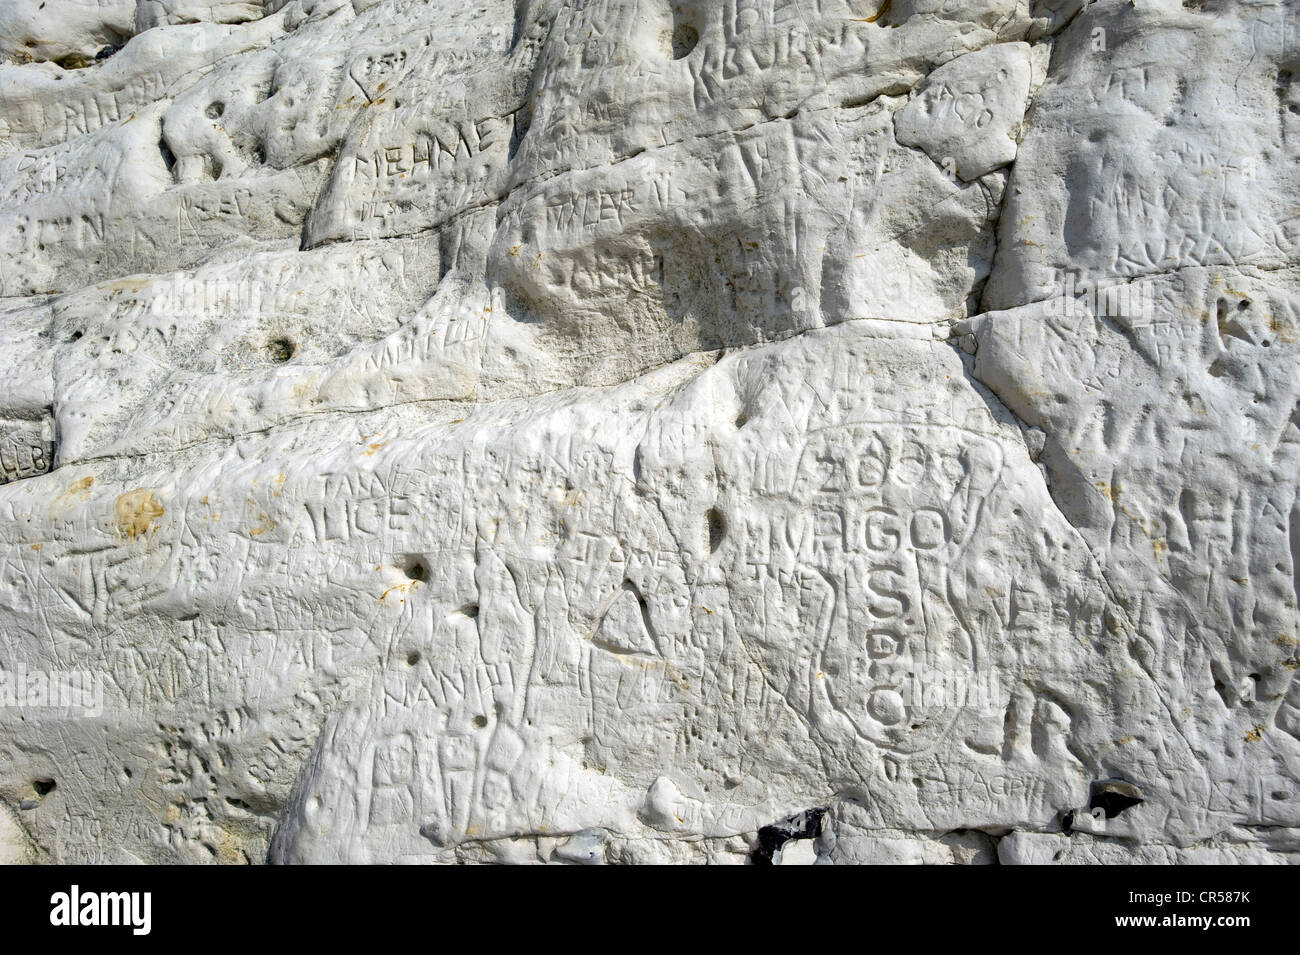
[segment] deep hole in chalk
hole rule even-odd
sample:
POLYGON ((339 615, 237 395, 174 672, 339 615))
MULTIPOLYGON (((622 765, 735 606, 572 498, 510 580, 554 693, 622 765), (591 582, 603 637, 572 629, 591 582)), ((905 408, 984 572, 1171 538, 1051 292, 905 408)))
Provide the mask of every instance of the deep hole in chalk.
POLYGON ((758 844, 751 854, 750 859, 753 865, 772 865, 774 856, 788 842, 792 840, 817 838, 822 830, 822 821, 828 809, 822 807, 806 810, 789 817, 781 822, 761 828, 758 833, 758 844))
POLYGON ((714 553, 719 549, 726 535, 726 522, 722 513, 717 508, 710 508, 706 514, 706 528, 709 550, 714 553))
POLYGON ((415 555, 409 555, 403 561, 401 567, 404 574, 412 581, 425 582, 429 577, 429 567, 422 557, 415 555))
POLYGON ((288 339, 283 337, 272 340, 267 347, 273 360, 279 363, 285 363, 292 359, 296 351, 296 346, 288 339))
POLYGON ((1135 785, 1122 780, 1105 780, 1092 783, 1089 810, 1102 809, 1107 819, 1116 817, 1126 810, 1144 802, 1141 792, 1135 785))
POLYGON ((672 60, 678 60, 683 59, 693 51, 699 42, 699 33, 695 27, 686 23, 680 23, 675 26, 671 36, 672 60))
POLYGON ((38 796, 44 797, 57 788, 57 784, 55 780, 51 779, 41 779, 33 781, 33 787, 38 796))
POLYGON ((177 159, 165 140, 160 140, 159 147, 161 157, 167 170, 171 173, 175 168, 177 163, 177 159))
POLYGON ((205 112, 208 117, 212 119, 220 118, 223 115, 225 107, 224 103, 217 101, 211 104, 206 108, 205 112))
POLYGON ((54 60, 55 63, 61 68, 68 71, 84 69, 90 66, 94 60, 87 59, 82 53, 72 53, 54 60))
POLYGON ((407 666, 413 667, 419 663, 421 658, 419 652, 414 652, 409 653, 406 659, 407 666))

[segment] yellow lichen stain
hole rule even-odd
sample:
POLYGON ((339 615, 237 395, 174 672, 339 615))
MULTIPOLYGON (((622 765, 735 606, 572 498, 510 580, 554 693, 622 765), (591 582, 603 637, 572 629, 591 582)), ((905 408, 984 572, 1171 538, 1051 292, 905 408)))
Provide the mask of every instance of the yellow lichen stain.
POLYGON ((1126 745, 1134 741, 1135 737, 1130 735, 1115 741, 1115 745, 1126 745))
POLYGON ((1259 742, 1262 738, 1264 727, 1262 724, 1257 724, 1254 728, 1245 735, 1244 740, 1247 742, 1259 742))
POLYGON ((1274 316, 1269 315, 1268 326, 1270 331, 1279 341, 1290 344, 1297 341, 1294 330, 1285 328, 1274 316))
POLYGON ((220 823, 214 831, 209 830, 208 838, 202 843, 208 850, 214 853, 218 864, 230 865, 234 864, 251 865, 251 858, 243 846, 243 840, 239 832, 226 823, 220 823))
POLYGON ((875 23, 887 12, 891 4, 892 0, 884 0, 884 1, 873 16, 864 19, 856 18, 857 22, 862 22, 875 23))
POLYGON ((119 532, 126 539, 136 539, 149 533, 154 527, 154 522, 164 514, 165 510, 152 491, 144 488, 131 491, 118 497, 115 508, 119 532))
POLYGON ((132 294, 139 294, 144 287, 145 283, 141 283, 138 279, 125 279, 115 281, 101 286, 104 290, 113 289, 112 296, 117 296, 125 292, 132 294))
POLYGON ((253 515, 258 523, 250 527, 249 534, 254 537, 273 531, 278 523, 268 514, 260 509, 256 501, 251 498, 247 498, 246 514, 253 515))
POLYGON ((30 545, 31 549, 35 551, 40 551, 44 545, 40 542, 37 542, 30 545))
POLYGON ((370 456, 374 455, 376 451, 385 446, 388 442, 383 442, 381 443, 373 443, 369 445, 369 449, 362 452, 362 456, 370 456))
POLYGON ((71 483, 67 490, 55 498, 50 512, 53 517, 57 512, 68 509, 74 504, 88 500, 90 495, 90 489, 96 481, 94 477, 89 475, 71 483))
POLYGON ((381 594, 379 598, 379 602, 383 603, 391 592, 396 591, 404 594, 408 593, 421 582, 417 581, 407 581, 390 587, 381 594))
POLYGON ((1107 498, 1114 503, 1118 503, 1118 499, 1121 492, 1121 487, 1118 483, 1113 485, 1104 481, 1099 481, 1095 484, 1107 498))

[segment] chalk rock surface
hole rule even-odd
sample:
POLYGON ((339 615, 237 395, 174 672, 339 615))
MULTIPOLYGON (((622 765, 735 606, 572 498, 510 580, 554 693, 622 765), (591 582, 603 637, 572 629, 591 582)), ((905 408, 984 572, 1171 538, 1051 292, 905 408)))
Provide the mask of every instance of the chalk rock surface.
POLYGON ((1300 376, 1300 3, 1263 0, 239 0, 15 0, 0 18, 0 861, 119 862, 1290 862, 1300 857, 1300 376))

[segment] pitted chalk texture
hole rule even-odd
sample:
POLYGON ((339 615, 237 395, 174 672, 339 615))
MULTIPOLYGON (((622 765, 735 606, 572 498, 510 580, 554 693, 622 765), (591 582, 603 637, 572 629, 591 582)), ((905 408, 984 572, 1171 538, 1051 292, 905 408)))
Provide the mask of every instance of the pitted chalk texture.
POLYGON ((1290 862, 1300 857, 1300 214, 1300 2, 1140 0, 13 0, 0 8, 0 801, 0 862, 1290 862))

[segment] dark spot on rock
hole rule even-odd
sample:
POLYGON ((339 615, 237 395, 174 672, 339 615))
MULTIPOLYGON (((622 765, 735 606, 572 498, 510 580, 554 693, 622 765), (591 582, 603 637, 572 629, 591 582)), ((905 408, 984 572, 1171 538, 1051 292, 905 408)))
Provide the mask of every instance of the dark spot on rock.
POLYGON ((697 29, 690 24, 680 23, 674 29, 671 36, 672 60, 678 60, 683 59, 693 51, 699 42, 699 34, 697 29))
POLYGON ((706 514, 706 528, 709 548, 710 552, 716 553, 726 536, 726 522, 724 517, 718 509, 712 507, 706 514))
POLYGON ((818 837, 821 833, 823 819, 827 811, 825 808, 814 808, 794 815, 779 823, 763 827, 758 831, 758 845, 751 854, 751 862, 755 865, 772 865, 774 856, 788 841, 800 839, 810 839, 818 837))
POLYGON ((292 359, 296 352, 296 346, 286 338, 278 338, 271 341, 267 346, 273 360, 278 363, 285 363, 292 359))
POLYGON ((425 582, 429 577, 429 567, 422 557, 415 555, 409 555, 404 560, 401 565, 404 574, 412 581, 425 582))
POLYGON ((1107 819, 1111 819, 1133 806, 1141 804, 1144 800, 1137 786, 1121 780, 1106 780, 1092 783, 1089 810, 1102 809, 1107 819))
POLYGON ((177 161, 175 156, 165 140, 161 140, 159 144, 160 153, 165 166, 169 172, 174 171, 177 161))

